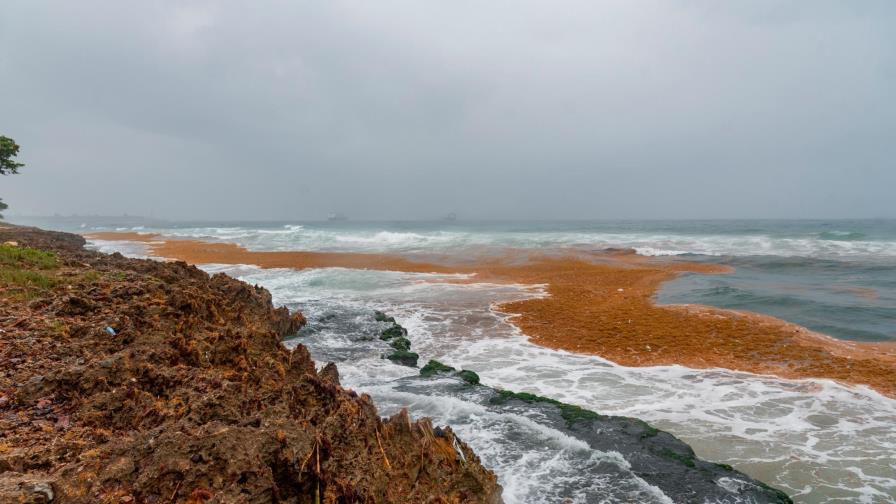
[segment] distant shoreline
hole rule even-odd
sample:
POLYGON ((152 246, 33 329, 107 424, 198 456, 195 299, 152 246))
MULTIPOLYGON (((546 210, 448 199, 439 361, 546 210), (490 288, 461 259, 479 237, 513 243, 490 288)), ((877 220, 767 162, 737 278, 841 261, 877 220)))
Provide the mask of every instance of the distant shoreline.
POLYGON ((695 305, 655 305, 654 297, 661 284, 685 272, 723 273, 729 269, 723 266, 643 257, 621 251, 585 253, 578 250, 561 255, 525 250, 509 250, 506 257, 484 259, 471 264, 457 264, 449 257, 425 262, 394 254, 289 251, 285 252, 250 251, 231 243, 167 238, 157 234, 107 232, 84 234, 88 239, 141 242, 147 246, 149 255, 200 264, 253 264, 263 268, 310 268, 337 267, 415 272, 461 273, 477 275, 471 280, 547 285, 548 297, 505 303, 498 308, 537 345, 580 353, 595 354, 626 366, 681 365, 693 368, 723 368, 795 379, 808 378, 832 379, 847 384, 868 386, 889 397, 896 397, 896 344, 855 342, 836 339, 767 315, 695 305))

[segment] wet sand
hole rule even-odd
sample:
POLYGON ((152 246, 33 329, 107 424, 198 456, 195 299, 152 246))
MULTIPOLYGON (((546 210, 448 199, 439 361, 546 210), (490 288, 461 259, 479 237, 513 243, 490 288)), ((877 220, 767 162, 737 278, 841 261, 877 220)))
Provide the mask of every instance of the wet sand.
POLYGON ((86 236, 91 239, 140 241, 146 243, 152 255, 194 263, 253 264, 267 268, 294 268, 337 267, 402 271, 475 274, 475 281, 546 284, 549 297, 506 303, 499 308, 536 344, 575 352, 595 354, 626 366, 679 364, 694 368, 724 368, 791 378, 829 378, 843 383, 867 385, 891 397, 896 397, 896 345, 889 343, 862 343, 838 340, 779 319, 759 314, 694 305, 655 305, 654 297, 661 284, 684 272, 725 273, 727 267, 649 258, 623 252, 570 252, 565 256, 528 251, 510 251, 506 257, 485 258, 472 263, 427 257, 427 261, 387 254, 307 252, 255 252, 230 243, 167 239, 156 235, 129 233, 99 233, 86 236))

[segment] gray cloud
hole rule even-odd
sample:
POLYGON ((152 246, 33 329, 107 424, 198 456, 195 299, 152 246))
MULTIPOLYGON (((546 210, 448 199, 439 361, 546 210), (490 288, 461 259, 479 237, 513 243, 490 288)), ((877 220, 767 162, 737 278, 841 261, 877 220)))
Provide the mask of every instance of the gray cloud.
POLYGON ((891 189, 896 186, 896 6, 890 2, 562 1, 427 2, 181 1, 136 2, 15 0, 5 3, 0 22, 0 131, 22 144, 23 175, 3 178, 1 194, 15 213, 130 213, 172 218, 319 218, 336 209, 362 219, 434 217, 452 211, 470 218, 833 217, 896 216, 891 189))

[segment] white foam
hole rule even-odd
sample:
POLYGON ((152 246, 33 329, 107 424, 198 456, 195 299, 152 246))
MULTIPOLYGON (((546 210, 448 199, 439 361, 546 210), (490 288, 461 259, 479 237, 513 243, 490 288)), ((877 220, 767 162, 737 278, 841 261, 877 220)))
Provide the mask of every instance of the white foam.
POLYGON ((628 462, 617 452, 603 452, 595 450, 582 441, 520 415, 509 413, 497 414, 480 405, 453 397, 440 395, 425 395, 396 391, 392 382, 376 385, 368 385, 363 388, 376 399, 379 409, 389 415, 400 407, 408 407, 411 411, 433 417, 440 423, 449 423, 457 434, 474 448, 480 458, 497 472, 504 491, 503 498, 507 503, 532 502, 534 497, 557 499, 557 488, 571 486, 580 488, 580 493, 602 493, 606 502, 645 502, 672 503, 663 493, 631 472, 628 462), (596 473, 589 474, 585 469, 602 463, 613 464, 619 468, 619 475, 603 479, 596 473), (541 447, 537 451, 505 442, 510 429, 518 437, 524 434, 531 444, 541 447))
POLYGON ((92 239, 87 241, 86 247, 100 252, 109 254, 117 252, 128 257, 145 259, 150 258, 148 248, 148 244, 141 242, 137 242, 122 240, 100 240, 92 239))
MULTIPOLYGON (((666 256, 693 254, 716 256, 738 256, 757 255, 814 257, 835 259, 896 257, 896 240, 849 240, 827 239, 816 233, 798 237, 782 237, 765 234, 699 234, 643 232, 619 233, 596 231, 591 232, 479 230, 438 230, 392 231, 373 228, 331 227, 323 225, 286 225, 278 228, 228 227, 203 227, 159 229, 161 233, 168 235, 235 242, 252 250, 364 251, 369 252, 438 252, 471 248, 542 248, 579 247, 591 249, 614 248, 633 248, 641 255, 666 256)), ((147 231, 142 227, 121 229, 147 231)))
MULTIPOLYGON (((864 387, 848 388, 827 380, 787 380, 719 369, 695 370, 680 366, 627 368, 600 358, 547 349, 532 344, 499 314, 487 308, 494 299, 522 299, 540 291, 537 287, 452 284, 413 283, 413 275, 405 275, 406 285, 378 291, 356 291, 349 297, 360 307, 385 309, 409 329, 414 351, 421 353, 421 363, 433 357, 452 366, 475 370, 487 385, 540 394, 604 413, 640 417, 681 437, 706 459, 730 464, 766 482, 804 496, 802 500, 824 502, 820 496, 829 485, 858 498, 896 491, 896 479, 884 475, 893 469, 888 458, 896 448, 896 402, 864 387), (851 468, 859 466, 874 477, 857 476, 851 468)), ((276 300, 288 299, 302 307, 325 302, 327 292, 288 287, 295 281, 255 279, 272 289, 276 300)), ((342 364, 356 384, 378 375, 363 362, 342 364)), ((359 276, 359 283, 368 283, 367 272, 343 271, 338 275, 359 276)), ((395 278, 383 273, 384 285, 395 278)))
MULTIPOLYGON (((270 289, 277 303, 294 305, 311 314, 339 304, 370 312, 379 308, 396 316, 409 331, 414 351, 421 353, 421 363, 433 358, 453 366, 477 371, 484 384, 547 396, 604 413, 639 417, 685 440, 703 458, 728 464, 796 496, 797 502, 835 502, 835 497, 862 502, 885 502, 896 494, 896 466, 891 455, 896 451, 896 402, 864 387, 848 388, 827 380, 786 380, 718 369, 695 370, 679 366, 632 368, 619 366, 600 358, 547 349, 532 344, 490 306, 497 300, 513 300, 544 294, 539 286, 511 286, 482 283, 464 284, 438 280, 438 276, 334 268, 311 270, 265 270, 250 266, 208 265, 207 271, 224 272, 270 289)), ((497 431, 476 432, 473 427, 461 435, 497 470, 512 502, 521 502, 538 491, 527 472, 551 469, 552 477, 563 478, 572 463, 567 454, 548 459, 537 453, 522 453, 520 463, 510 463, 492 438, 497 431)), ((401 403, 388 382, 415 371, 388 363, 373 352, 339 364, 345 385, 371 393, 379 404, 401 403)), ((416 398, 414 414, 432 414, 442 424, 464 416, 482 416, 480 412, 440 400, 448 410, 416 398)), ((350 346, 349 335, 320 332, 311 343, 318 345, 350 346)))
MULTIPOLYGON (((545 231, 467 230, 443 230, 389 231, 370 227, 352 228, 289 224, 276 228, 260 228, 236 226, 157 229, 163 235, 235 242, 252 250, 287 250, 375 252, 407 253, 412 252, 445 252, 473 248, 550 248, 579 247, 589 249, 616 248, 633 248, 643 256, 671 256, 689 254, 716 256, 738 256, 765 255, 789 257, 811 257, 837 259, 896 258, 896 240, 850 240, 826 239, 817 233, 798 237, 783 237, 764 234, 701 234, 644 232, 632 233, 545 231)), ((147 232, 145 227, 121 228, 117 230, 147 232)))

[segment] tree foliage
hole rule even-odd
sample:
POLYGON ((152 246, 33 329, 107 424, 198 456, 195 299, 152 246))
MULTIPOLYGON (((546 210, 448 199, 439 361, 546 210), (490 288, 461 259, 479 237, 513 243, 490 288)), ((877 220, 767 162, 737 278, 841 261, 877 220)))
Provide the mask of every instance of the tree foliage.
MULTIPOLYGON (((19 145, 12 139, 8 137, 0 135, 0 175, 17 174, 19 169, 25 164, 17 162, 13 159, 19 152, 19 145)), ((0 211, 6 210, 9 206, 0 199, 0 211)), ((0 214, 0 220, 4 217, 0 214)))
POLYGON ((17 174, 19 169, 25 165, 17 162, 12 158, 15 158, 19 151, 19 145, 11 138, 4 136, 0 136, 0 175, 17 174))

